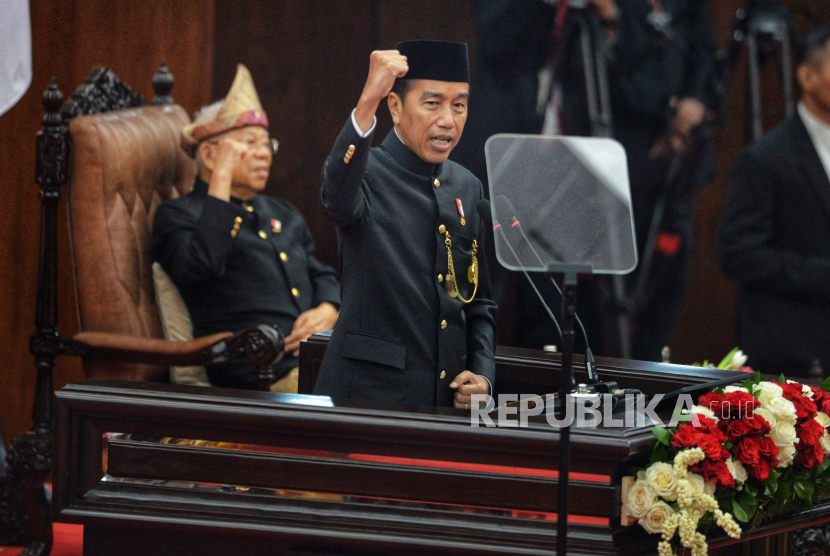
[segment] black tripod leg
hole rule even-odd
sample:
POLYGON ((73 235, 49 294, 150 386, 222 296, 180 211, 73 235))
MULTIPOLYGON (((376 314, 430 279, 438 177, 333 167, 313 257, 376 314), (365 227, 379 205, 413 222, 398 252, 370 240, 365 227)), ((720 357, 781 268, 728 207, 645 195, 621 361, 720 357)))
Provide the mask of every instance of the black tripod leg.
POLYGON ((760 82, 760 67, 758 39, 754 34, 751 33, 746 36, 746 42, 748 50, 749 84, 750 103, 751 111, 753 138, 755 140, 759 139, 763 134, 760 82))

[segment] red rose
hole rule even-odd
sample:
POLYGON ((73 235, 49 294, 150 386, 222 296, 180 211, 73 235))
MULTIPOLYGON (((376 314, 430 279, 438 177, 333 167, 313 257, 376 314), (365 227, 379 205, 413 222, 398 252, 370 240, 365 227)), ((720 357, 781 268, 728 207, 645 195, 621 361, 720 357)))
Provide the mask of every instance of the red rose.
POLYGON ((704 417, 699 420, 701 425, 698 430, 711 435, 721 443, 727 442, 727 436, 721 430, 721 428, 725 429, 729 422, 728 420, 720 420, 717 424, 714 420, 704 417))
POLYGON ((743 420, 729 420, 725 432, 728 440, 734 444, 744 437, 753 432, 743 420))
POLYGON ((817 458, 816 453, 812 446, 807 449, 801 451, 797 451, 796 455, 794 459, 794 464, 802 466, 808 469, 814 468, 817 462, 817 458))
POLYGON ((727 488, 735 488, 734 476, 733 477, 724 461, 714 461, 707 459, 703 461, 700 471, 695 471, 702 475, 707 482, 712 482, 720 487, 727 488))
POLYGON ((671 443, 672 448, 676 450, 693 447, 697 445, 697 438, 699 434, 698 429, 691 425, 684 424, 679 427, 677 432, 672 436, 671 443))
POLYGON ((770 468, 776 468, 779 463, 778 457, 779 451, 778 447, 774 443, 770 437, 764 437, 757 440, 759 452, 770 468))
POLYGON ((739 391, 726 393, 725 398, 729 405, 730 416, 734 418, 739 418, 745 415, 752 415, 756 406, 760 405, 759 401, 747 392, 739 391))
POLYGON ((797 399, 802 397, 802 385, 798 383, 788 383, 774 382, 782 388, 784 397, 794 402, 793 398, 797 399))
POLYGON ((709 408, 718 418, 722 418, 723 416, 722 406, 726 400, 724 396, 715 392, 710 392, 699 397, 699 405, 709 408))
POLYGON ((824 433, 824 427, 815 420, 815 418, 810 418, 796 425, 796 429, 797 437, 801 440, 800 444, 804 445, 813 446, 819 442, 824 433))
POLYGON ((720 442, 711 435, 707 434, 698 434, 696 445, 703 450, 706 457, 714 461, 725 461, 729 456, 728 452, 723 448, 720 442))
POLYGON ((753 438, 744 438, 734 447, 734 455, 743 465, 756 465, 760 459, 761 454, 760 454, 757 443, 753 438))
POLYGON ((769 476, 770 469, 768 464, 766 460, 760 459, 757 464, 753 465, 747 465, 746 468, 749 475, 753 478, 759 481, 766 480, 769 476))
POLYGON ((744 417, 743 422, 750 430, 752 435, 757 436, 762 436, 767 434, 770 432, 771 428, 766 419, 759 415, 754 414, 751 416, 744 417))

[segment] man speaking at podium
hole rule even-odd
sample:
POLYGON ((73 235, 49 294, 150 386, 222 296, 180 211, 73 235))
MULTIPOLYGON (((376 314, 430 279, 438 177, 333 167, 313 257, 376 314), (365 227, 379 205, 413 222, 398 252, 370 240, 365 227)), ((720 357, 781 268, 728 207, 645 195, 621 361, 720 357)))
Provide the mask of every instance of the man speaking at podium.
POLYGON ((467 170, 446 158, 460 139, 466 121, 469 92, 467 44, 435 41, 408 41, 397 44, 397 50, 372 52, 368 77, 359 101, 341 132, 323 168, 321 202, 337 228, 342 278, 342 302, 340 315, 320 369, 314 393, 333 397, 469 409, 470 395, 491 393, 495 372, 496 304, 490 300, 490 285, 482 242, 485 226, 475 207, 483 197, 482 183, 467 170), (395 126, 379 147, 371 148, 378 106, 385 97, 395 126))

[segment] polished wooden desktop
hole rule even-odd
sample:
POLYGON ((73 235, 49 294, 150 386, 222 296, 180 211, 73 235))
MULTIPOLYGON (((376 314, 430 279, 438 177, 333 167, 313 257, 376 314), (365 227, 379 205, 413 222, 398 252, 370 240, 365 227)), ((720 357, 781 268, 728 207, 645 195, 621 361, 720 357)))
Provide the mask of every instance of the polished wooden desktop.
MULTIPOLYGON (((56 521, 85 524, 84 555, 195 555, 244 554, 533 555, 552 554, 556 543, 558 429, 537 418, 522 428, 472 427, 470 412, 447 408, 413 407, 333 400, 321 396, 277 394, 122 381, 91 380, 67 386, 56 395, 53 514, 56 521)), ((606 428, 577 428, 572 432, 569 535, 569 554, 637 555, 654 553, 657 541, 638 526, 620 526, 621 480, 632 466, 646 461, 654 442, 650 427, 606 428)), ((600 358, 601 377, 653 394, 729 376, 728 371, 600 358)), ((553 390, 560 357, 538 351, 501 348, 498 352, 497 390, 503 393, 541 393, 553 390)), ((734 553, 737 544, 750 554, 790 554, 790 531, 830 519, 830 506, 823 505, 774 521, 738 542, 714 537, 712 554, 734 553)), ((313 337, 303 345, 301 356, 305 373, 325 349, 325 337, 313 337)), ((585 371, 577 361, 577 379, 585 371)))

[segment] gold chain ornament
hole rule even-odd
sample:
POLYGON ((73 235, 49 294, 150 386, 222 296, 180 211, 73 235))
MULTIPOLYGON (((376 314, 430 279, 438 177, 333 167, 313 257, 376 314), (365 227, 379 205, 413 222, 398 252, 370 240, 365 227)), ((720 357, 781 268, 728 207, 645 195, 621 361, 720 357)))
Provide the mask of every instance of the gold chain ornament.
POLYGON ((449 231, 445 230, 444 232, 448 255, 448 273, 445 280, 448 295, 455 298, 466 304, 471 302, 474 298, 476 294, 478 285, 478 264, 476 256, 477 252, 477 241, 473 239, 472 250, 472 262, 468 270, 468 278, 469 282, 474 284, 474 290, 469 300, 462 297, 458 288, 457 281, 451 249, 452 245, 449 231))

